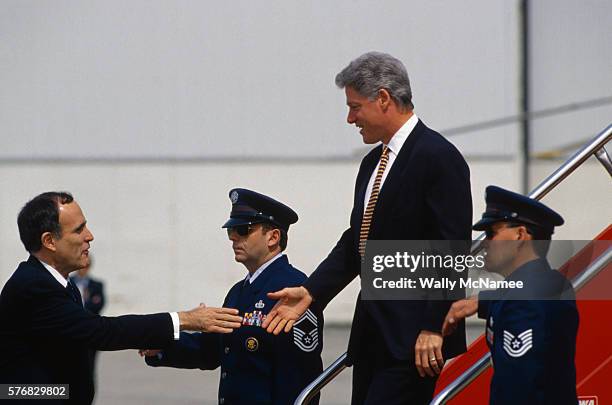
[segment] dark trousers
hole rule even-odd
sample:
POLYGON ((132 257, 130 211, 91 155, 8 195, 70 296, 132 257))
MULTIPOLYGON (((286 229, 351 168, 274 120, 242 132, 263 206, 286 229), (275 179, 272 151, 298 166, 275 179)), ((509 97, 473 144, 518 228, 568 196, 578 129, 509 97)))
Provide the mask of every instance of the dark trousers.
POLYGON ((392 365, 374 369, 367 367, 362 367, 356 364, 353 371, 352 405, 412 405, 429 404, 433 396, 437 377, 420 377, 414 364, 406 364, 406 362, 398 362, 392 365))
POLYGON ((403 360, 393 358, 387 348, 380 332, 370 327, 360 337, 359 349, 351 355, 353 362, 352 405, 412 405, 429 404, 432 398, 436 383, 438 377, 420 377, 414 363, 414 358, 403 360))

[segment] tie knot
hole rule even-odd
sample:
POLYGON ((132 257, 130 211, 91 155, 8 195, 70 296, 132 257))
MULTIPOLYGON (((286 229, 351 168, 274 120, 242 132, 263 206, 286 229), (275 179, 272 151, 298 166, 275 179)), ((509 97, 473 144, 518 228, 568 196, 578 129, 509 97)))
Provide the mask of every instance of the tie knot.
POLYGON ((385 145, 384 147, 383 145, 383 149, 382 152, 381 157, 387 156, 389 151, 389 147, 385 145))

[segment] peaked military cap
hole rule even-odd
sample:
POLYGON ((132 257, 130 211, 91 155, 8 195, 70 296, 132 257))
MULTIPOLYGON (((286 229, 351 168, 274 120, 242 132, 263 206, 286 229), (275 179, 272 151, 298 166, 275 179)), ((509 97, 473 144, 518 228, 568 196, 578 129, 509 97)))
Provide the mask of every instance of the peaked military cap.
POLYGON ((270 223, 286 231, 288 231, 290 225, 298 221, 298 216, 296 212, 286 205, 274 199, 251 190, 240 188, 236 188, 229 191, 229 197, 232 204, 232 208, 229 219, 221 228, 228 228, 243 225, 261 223, 270 223))
POLYGON ((485 198, 486 202, 486 211, 482 214, 482 218, 473 227, 474 230, 482 231, 494 223, 499 222, 512 222, 521 223, 537 227, 546 232, 552 234, 555 226, 559 226, 563 224, 564 220, 559 214, 542 203, 526 196, 492 185, 486 188, 485 198))

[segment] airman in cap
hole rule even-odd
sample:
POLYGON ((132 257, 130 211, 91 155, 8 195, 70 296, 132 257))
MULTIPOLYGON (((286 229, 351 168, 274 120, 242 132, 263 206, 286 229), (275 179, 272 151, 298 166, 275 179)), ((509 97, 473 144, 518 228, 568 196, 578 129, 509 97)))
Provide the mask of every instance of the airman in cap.
MULTIPOLYGON (((223 225, 231 242, 236 261, 242 263, 248 271, 247 277, 235 284, 227 294, 223 306, 237 308, 243 319, 241 327, 229 335, 213 334, 182 334, 179 341, 159 351, 147 351, 146 363, 150 365, 183 368, 215 369, 221 367, 218 400, 220 404, 263 404, 284 405, 292 403, 302 390, 323 371, 321 358, 323 318, 321 313, 314 309, 307 311, 295 325, 293 333, 276 336, 266 333, 261 325, 276 302, 268 297, 267 293, 287 287, 299 286, 306 280, 306 276, 291 265, 283 252, 287 245, 289 226, 297 222, 298 216, 294 210, 277 200, 248 189, 236 188, 229 191, 229 196, 232 206, 229 218, 223 225)), ((318 398, 313 403, 318 403, 318 398)))
POLYGON ((578 318, 573 289, 562 274, 551 269, 546 256, 555 227, 564 224, 563 218, 556 212, 540 202, 496 186, 489 186, 486 190, 486 211, 472 229, 485 231, 486 269, 501 274, 508 281, 521 282, 522 288, 512 288, 482 291, 476 296, 455 302, 450 309, 443 326, 443 333, 450 333, 458 321, 477 312, 480 318, 486 319, 486 338, 492 357, 494 372, 491 383, 490 404, 577 404, 575 367, 574 363, 578 318))
POLYGON ((542 237, 545 240, 550 238, 554 231, 554 227, 563 225, 564 221, 562 217, 556 212, 540 202, 531 198, 491 185, 486 188, 485 200, 486 202, 486 211, 482 214, 482 218, 473 226, 473 230, 486 231, 495 223, 518 224, 526 226, 528 231, 533 235, 542 237))

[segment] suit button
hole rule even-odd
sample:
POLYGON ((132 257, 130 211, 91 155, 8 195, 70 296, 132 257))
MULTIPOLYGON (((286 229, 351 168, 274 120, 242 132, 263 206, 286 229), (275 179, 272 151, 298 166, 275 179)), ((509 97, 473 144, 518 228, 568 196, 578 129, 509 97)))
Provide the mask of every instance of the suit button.
POLYGON ((222 372, 221 377, 223 379, 225 379, 227 376, 227 372, 222 372))
POLYGON ((219 404, 223 405, 225 402, 224 398, 222 396, 219 400, 219 404))
POLYGON ((230 352, 230 348, 229 347, 225 347, 224 351, 226 355, 227 354, 230 352))

